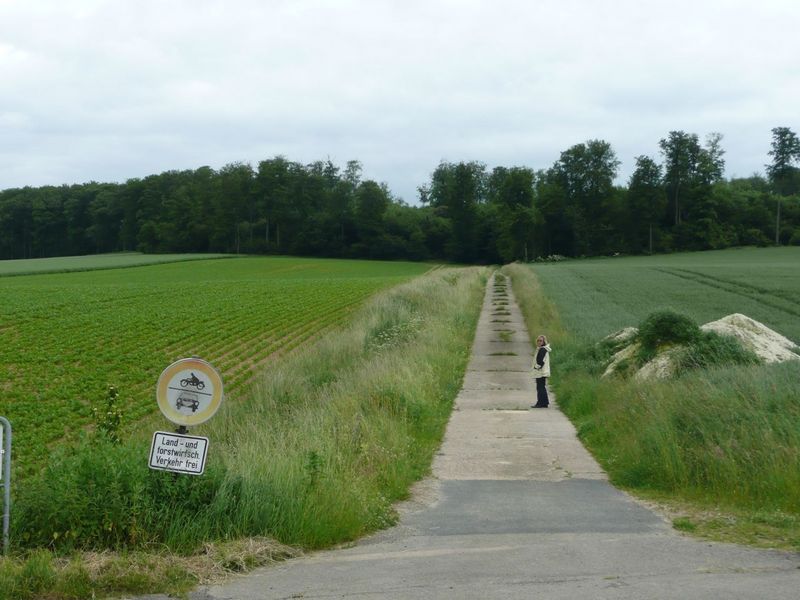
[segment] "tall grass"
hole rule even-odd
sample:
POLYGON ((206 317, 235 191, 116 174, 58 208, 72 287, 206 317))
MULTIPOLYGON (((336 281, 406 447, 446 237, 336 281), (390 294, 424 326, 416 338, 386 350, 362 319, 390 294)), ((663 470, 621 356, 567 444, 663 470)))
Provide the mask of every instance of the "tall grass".
POLYGON ((107 440, 87 439, 80 445, 54 454, 42 476, 26 483, 16 499, 13 538, 16 546, 44 546, 61 550, 96 548, 132 549, 164 545, 178 552, 193 552, 205 541, 267 535, 286 543, 314 548, 349 540, 394 522, 393 502, 406 496, 410 485, 427 472, 443 432, 468 359, 487 274, 483 269, 440 270, 379 295, 355 315, 349 328, 334 330, 308 349, 273 364, 262 375, 249 398, 225 404, 211 422, 191 433, 210 437, 209 464, 203 477, 186 477, 147 469, 148 433, 116 445, 107 440))
POLYGON ((570 337, 562 324, 557 308, 554 303, 546 297, 539 281, 528 268, 518 263, 514 263, 504 267, 502 271, 510 277, 515 296, 531 336, 546 335, 551 345, 557 346, 568 341, 570 337))
POLYGON ((796 393, 800 365, 785 364, 768 367, 715 368, 667 382, 637 382, 619 379, 600 380, 582 373, 560 379, 557 388, 559 404, 575 423, 581 436, 607 470, 613 482, 625 487, 676 494, 685 498, 732 508, 778 510, 800 514, 800 402, 796 393))
MULTIPOLYGON (((800 391, 800 364, 719 366, 696 369, 666 381, 640 382, 622 378, 600 379, 606 357, 591 342, 562 329, 551 301, 545 298, 532 270, 516 264, 506 268, 530 328, 553 332, 560 343, 554 344, 553 383, 560 406, 577 427, 580 436, 616 484, 626 488, 707 507, 719 508, 752 516, 766 512, 793 516, 787 523, 796 528, 800 514, 800 391)), ((800 548, 800 536, 795 535, 791 543, 800 548)))
POLYGON ((240 532, 266 529, 283 542, 317 547, 351 539, 394 522, 393 502, 406 496, 410 484, 428 472, 434 451, 438 447, 466 366, 487 273, 473 269, 435 273, 377 298, 354 320, 354 327, 321 340, 313 350, 266 371, 248 401, 228 405, 221 418, 210 424, 208 436, 224 445, 227 481, 234 482, 243 502, 232 523, 240 532))

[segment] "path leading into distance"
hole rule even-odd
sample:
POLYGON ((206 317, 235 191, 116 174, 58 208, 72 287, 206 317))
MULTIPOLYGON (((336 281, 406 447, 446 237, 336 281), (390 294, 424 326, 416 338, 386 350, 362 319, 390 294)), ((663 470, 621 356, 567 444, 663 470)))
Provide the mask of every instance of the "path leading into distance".
MULTIPOLYGON (((679 535, 661 518, 609 484, 603 471, 578 441, 573 426, 557 408, 528 410, 536 395, 530 373, 531 345, 526 327, 509 288, 509 316, 495 315, 497 299, 490 281, 472 352, 472 357, 443 444, 433 464, 433 477, 418 485, 413 501, 403 504, 399 526, 370 537, 349 548, 320 552, 265 568, 194 593, 195 599, 312 599, 327 598, 390 599, 448 598, 501 599, 560 598, 669 599, 797 599, 800 595, 800 555, 700 541, 679 535), (501 341, 502 329, 514 330, 501 341)), ((554 348, 552 361, 557 365, 559 348, 554 348)))

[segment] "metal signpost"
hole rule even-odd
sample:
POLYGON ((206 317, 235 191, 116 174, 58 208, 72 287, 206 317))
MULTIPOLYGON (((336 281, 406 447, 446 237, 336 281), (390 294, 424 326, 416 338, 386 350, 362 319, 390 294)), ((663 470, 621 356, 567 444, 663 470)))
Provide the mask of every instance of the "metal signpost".
POLYGON ((12 430, 10 422, 4 417, 0 417, 0 484, 3 488, 3 553, 7 555, 9 543, 9 529, 11 498, 10 500, 11 472, 10 464, 11 454, 12 430))
POLYGON ((152 440, 149 467, 153 469, 196 475, 201 475, 204 471, 209 438, 188 436, 188 426, 198 425, 210 419, 217 411, 223 400, 223 384, 220 375, 210 363, 197 358, 180 359, 167 367, 159 377, 156 394, 159 407, 166 418, 179 426, 176 432, 155 432, 152 440))

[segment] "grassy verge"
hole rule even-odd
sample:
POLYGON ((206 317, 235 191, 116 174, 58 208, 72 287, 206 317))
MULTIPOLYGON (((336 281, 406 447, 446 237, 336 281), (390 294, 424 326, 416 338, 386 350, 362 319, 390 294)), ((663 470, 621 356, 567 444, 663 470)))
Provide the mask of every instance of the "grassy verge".
POLYGON ((178 555, 167 551, 87 552, 75 552, 68 556, 61 556, 44 549, 34 550, 23 555, 0 559, 0 600, 30 600, 91 599, 117 595, 121 593, 141 595, 164 592, 182 597, 197 585, 220 581, 233 574, 296 556, 297 550, 282 545, 270 539, 252 538, 227 542, 207 544, 202 553, 191 556, 178 555))
MULTIPOLYGON (((271 365, 247 399, 225 405, 210 423, 191 432, 210 437, 209 463, 204 477, 179 477, 146 469, 149 431, 119 444, 94 437, 54 455, 42 477, 29 481, 16 499, 13 529, 13 546, 51 549, 55 556, 35 551, 28 559, 5 560, 0 573, 7 589, 34 589, 29 580, 39 582, 43 596, 58 598, 80 597, 61 590, 88 551, 115 550, 122 561, 128 553, 167 551, 191 557, 210 543, 263 535, 299 548, 318 548, 348 541, 395 522, 394 502, 407 496, 410 485, 428 472, 434 451, 438 447, 465 369, 488 273, 482 269, 439 270, 377 296, 353 318, 351 327, 326 334, 314 346, 271 365), (72 557, 65 568, 54 556, 72 557)), ((185 566, 182 576, 166 573, 147 589, 179 592, 198 577, 185 566)), ((142 592, 121 578, 117 588, 97 586, 99 591, 142 592)))
POLYGON ((607 472, 613 483, 661 506, 680 530, 714 539, 758 544, 763 546, 800 549, 800 401, 796 384, 800 377, 800 363, 766 366, 748 365, 699 369, 668 381, 640 382, 619 378, 599 379, 602 369, 598 354, 586 351, 592 341, 578 339, 563 329, 552 303, 544 295, 531 270, 518 264, 506 268, 531 331, 550 334, 554 345, 553 383, 560 406, 575 424, 579 436, 607 472))

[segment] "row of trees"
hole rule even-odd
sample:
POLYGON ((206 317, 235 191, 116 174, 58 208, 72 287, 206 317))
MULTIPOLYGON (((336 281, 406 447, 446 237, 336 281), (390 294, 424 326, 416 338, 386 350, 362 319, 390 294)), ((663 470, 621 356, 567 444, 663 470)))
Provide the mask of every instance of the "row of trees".
POLYGON ((490 174, 481 163, 441 163, 433 174, 430 184, 420 189, 421 201, 449 219, 452 232, 445 255, 453 259, 469 262, 483 259, 507 261, 556 254, 571 256, 712 249, 741 245, 800 244, 800 141, 792 129, 781 127, 774 129, 767 178, 758 175, 725 181, 722 135, 714 132, 701 144, 697 135, 675 130, 659 142, 662 164, 652 157, 639 156, 627 187, 614 186, 620 164, 609 142, 594 139, 565 150, 551 168, 544 170, 496 167, 490 174))
POLYGON ((772 129, 771 163, 766 166, 766 175, 726 181, 721 134, 710 134, 701 145, 698 135, 674 130, 659 142, 662 162, 640 155, 627 186, 614 186, 620 164, 609 142, 592 140, 567 148, 550 168, 536 171, 526 167, 497 167, 490 171, 480 162, 440 163, 427 183, 419 188, 421 206, 410 206, 394 196, 386 185, 362 179, 360 162, 350 161, 343 170, 326 160, 304 165, 278 157, 260 162, 256 168, 236 162, 216 171, 208 167, 185 171, 170 171, 120 184, 94 183, 68 186, 9 189, 0 192, 0 259, 90 254, 116 251, 270 253, 364 258, 446 259, 461 262, 506 262, 556 254, 571 256, 722 248, 735 245, 800 244, 800 140, 790 128, 772 129))

